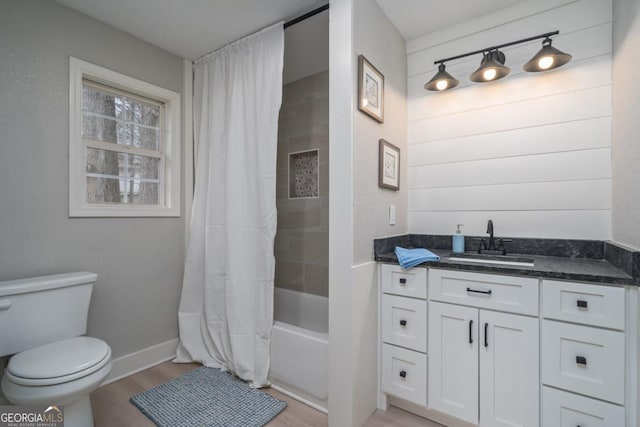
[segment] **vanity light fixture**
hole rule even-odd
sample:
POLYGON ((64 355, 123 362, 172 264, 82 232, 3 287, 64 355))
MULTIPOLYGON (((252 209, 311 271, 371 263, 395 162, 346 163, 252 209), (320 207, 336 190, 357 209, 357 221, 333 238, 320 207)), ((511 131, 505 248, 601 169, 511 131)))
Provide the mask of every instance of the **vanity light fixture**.
POLYGON ((456 79, 447 72, 445 71, 445 67, 444 63, 440 63, 439 70, 429 82, 424 85, 425 90, 440 91, 456 87, 459 83, 459 80, 456 79))
POLYGON ((494 81, 502 78, 509 74, 510 68, 504 65, 505 61, 505 54, 496 49, 484 54, 479 68, 470 75, 470 80, 474 82, 481 82, 479 83, 494 81))
POLYGON ((559 67, 570 61, 572 56, 561 51, 551 46, 551 36, 559 34, 559 30, 531 37, 451 57, 434 61, 434 64, 438 64, 438 71, 431 80, 424 85, 425 90, 436 91, 442 91, 456 87, 460 82, 445 70, 445 63, 454 60, 481 53, 483 57, 479 68, 470 75, 470 81, 484 83, 500 79, 508 75, 511 68, 505 65, 505 54, 498 49, 539 39, 544 39, 542 49, 529 61, 523 67, 524 71, 531 72, 538 72, 551 70, 559 67))
POLYGON ((552 40, 548 37, 546 37, 543 42, 543 46, 535 56, 523 66, 523 70, 529 72, 541 72, 557 68, 567 63, 572 59, 571 55, 563 52, 551 46, 552 40))

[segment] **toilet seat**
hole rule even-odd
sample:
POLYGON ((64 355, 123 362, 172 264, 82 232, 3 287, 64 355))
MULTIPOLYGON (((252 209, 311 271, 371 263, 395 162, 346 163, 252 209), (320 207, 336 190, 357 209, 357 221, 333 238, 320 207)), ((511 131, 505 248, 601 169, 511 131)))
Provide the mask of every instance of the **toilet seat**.
POLYGON ((15 384, 30 386, 45 386, 66 383, 90 375, 99 370, 111 361, 111 349, 104 341, 95 338, 81 336, 44 345, 17 354, 11 358, 5 373, 9 380, 15 384))

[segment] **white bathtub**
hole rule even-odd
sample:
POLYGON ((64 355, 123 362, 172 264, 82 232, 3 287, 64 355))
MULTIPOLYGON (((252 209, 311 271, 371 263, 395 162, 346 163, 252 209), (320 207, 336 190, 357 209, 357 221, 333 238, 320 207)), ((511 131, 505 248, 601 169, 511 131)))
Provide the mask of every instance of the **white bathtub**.
POLYGON ((271 345, 271 361, 270 378, 273 388, 327 413, 328 380, 328 298, 275 287, 274 298, 274 315, 275 321, 272 332, 271 345))

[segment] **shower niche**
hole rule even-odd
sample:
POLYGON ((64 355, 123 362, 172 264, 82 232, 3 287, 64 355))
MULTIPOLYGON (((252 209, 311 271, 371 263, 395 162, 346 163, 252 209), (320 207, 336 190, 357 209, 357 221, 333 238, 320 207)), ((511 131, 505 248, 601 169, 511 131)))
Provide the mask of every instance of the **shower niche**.
POLYGON ((289 170, 289 199, 302 198, 314 198, 319 197, 319 149, 314 149, 308 151, 289 153, 289 160, 288 164, 289 170))

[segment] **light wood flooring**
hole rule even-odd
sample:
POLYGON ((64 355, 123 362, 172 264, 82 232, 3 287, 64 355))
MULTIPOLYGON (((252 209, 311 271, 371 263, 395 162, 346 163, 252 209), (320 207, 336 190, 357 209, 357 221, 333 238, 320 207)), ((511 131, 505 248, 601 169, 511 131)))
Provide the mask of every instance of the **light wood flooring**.
MULTIPOLYGON (((130 397, 143 391, 178 377, 183 374, 200 366, 199 364, 175 364, 171 362, 166 362, 100 388, 91 394, 91 399, 95 423, 95 427, 156 427, 153 423, 128 401, 130 397)), ((267 427, 324 427, 328 426, 327 415, 309 407, 272 389, 261 389, 279 399, 286 401, 288 405, 284 411, 267 424, 267 427)), ((393 407, 388 411, 377 410, 369 419, 363 427, 439 427, 439 425, 393 407)))

